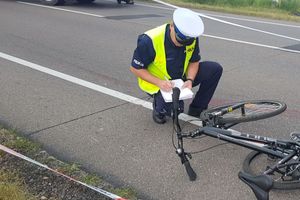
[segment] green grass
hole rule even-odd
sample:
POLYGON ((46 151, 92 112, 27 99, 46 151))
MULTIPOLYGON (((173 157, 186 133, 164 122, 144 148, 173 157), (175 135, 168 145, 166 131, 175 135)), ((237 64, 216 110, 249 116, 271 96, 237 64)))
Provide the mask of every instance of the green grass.
POLYGON ((271 9, 270 8, 287 11, 291 13, 291 14, 295 14, 298 10, 300 6, 300 1, 298 0, 277 0, 279 1, 271 0, 184 0, 184 1, 196 3, 203 4, 218 6, 226 6, 239 8, 242 7, 265 8, 271 9))
POLYGON ((58 171, 71 175, 75 173, 80 171, 81 169, 80 170, 80 165, 75 163, 71 164, 68 164, 64 163, 64 166, 63 166, 59 168, 58 167, 58 171))
POLYGON ((97 186, 95 185, 99 185, 102 181, 97 175, 89 174, 85 175, 87 176, 81 177, 81 181, 87 184, 97 186))
POLYGON ((0 199, 3 200, 37 200, 35 197, 28 192, 23 183, 23 181, 19 176, 17 172, 10 172, 2 170, 0 170, 0 199))
POLYGON ((2 145, 9 147, 7 148, 16 149, 23 152, 30 153, 28 154, 39 151, 41 147, 40 146, 40 145, 29 140, 23 137, 18 136, 18 135, 15 130, 11 130, 1 129, 0 132, 0 134, 3 134, 5 138, 6 136, 8 139, 2 143, 4 144, 2 145))
POLYGON ((16 140, 14 141, 10 141, 5 144, 5 146, 6 146, 13 149, 17 149, 28 153, 35 152, 40 148, 39 145, 36 144, 24 138, 20 137, 16 137, 16 140))
MULTIPOLYGON (((25 186, 23 179, 21 179, 18 172, 16 171, 11 171, 0 169, 0 200, 37 200, 33 195, 29 193, 25 186)), ((39 147, 38 146, 32 143, 32 144, 27 140, 25 140, 21 138, 16 135, 15 131, 3 129, 1 125, 0 130, 0 136, 5 136, 0 138, 6 138, 5 140, 1 141, 2 144, 11 148, 16 148, 14 149, 20 148, 31 151, 35 150, 39 147), (14 141, 16 142, 11 142, 14 141)), ((2 151, 0 151, 0 157, 2 157, 7 154, 6 153, 2 151)))
POLYGON ((111 192, 116 194, 124 198, 131 200, 137 200, 136 193, 133 189, 129 188, 115 188, 117 189, 113 189, 111 192))
POLYGON ((214 11, 237 14, 269 18, 273 19, 286 20, 300 22, 300 16, 294 14, 300 14, 300 0, 282 0, 282 3, 280 5, 276 5, 267 3, 272 0, 165 0, 166 2, 180 6, 189 8, 193 8, 214 11))

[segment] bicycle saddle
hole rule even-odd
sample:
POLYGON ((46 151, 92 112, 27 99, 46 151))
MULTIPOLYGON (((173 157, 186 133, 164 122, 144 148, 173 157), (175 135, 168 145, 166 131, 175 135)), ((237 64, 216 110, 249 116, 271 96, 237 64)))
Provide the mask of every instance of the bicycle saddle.
POLYGON ((238 177, 251 188, 255 195, 257 199, 258 200, 269 200, 269 192, 272 188, 273 184, 273 181, 269 176, 265 175, 253 176, 244 172, 239 172, 238 177))

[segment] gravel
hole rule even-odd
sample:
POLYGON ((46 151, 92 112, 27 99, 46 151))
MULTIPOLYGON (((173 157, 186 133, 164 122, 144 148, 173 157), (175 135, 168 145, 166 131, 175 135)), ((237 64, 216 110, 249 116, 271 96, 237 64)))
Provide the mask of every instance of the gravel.
MULTIPOLYGON (((9 172, 16 171, 20 177, 24 182, 25 186, 31 194, 38 199, 45 200, 102 200, 111 199, 93 190, 46 169, 14 156, 3 152, 0 149, 0 170, 9 172)), ((43 164, 45 164, 51 168, 83 182, 90 181, 92 185, 107 191, 113 191, 116 189, 120 191, 120 188, 115 188, 110 184, 101 179, 82 170, 76 165, 70 165, 56 159, 40 148, 36 148, 35 145, 31 145, 31 142, 16 135, 4 129, 0 129, 0 143, 43 164)), ((136 199, 134 194, 130 194, 130 199, 136 199)))

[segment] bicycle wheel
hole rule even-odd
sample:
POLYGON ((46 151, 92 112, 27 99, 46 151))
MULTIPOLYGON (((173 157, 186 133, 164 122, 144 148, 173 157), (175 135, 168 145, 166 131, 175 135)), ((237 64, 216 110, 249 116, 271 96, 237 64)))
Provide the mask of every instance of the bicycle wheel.
MULTIPOLYGON (((300 175, 299 162, 299 158, 294 158, 293 157, 292 161, 296 161, 298 159, 298 161, 293 164, 290 161, 290 165, 288 165, 277 170, 271 174, 267 174, 273 179, 273 188, 276 189, 284 189, 282 190, 291 189, 299 189, 300 187, 300 175)), ((280 160, 276 158, 273 158, 265 154, 256 151, 252 151, 245 159, 243 163, 243 171, 254 176, 260 175, 271 166, 275 165, 280 160)))
POLYGON ((215 125, 220 125, 230 123, 237 123, 253 121, 267 118, 272 117, 279 114, 283 112, 287 107, 285 103, 279 101, 269 100, 252 100, 248 101, 243 101, 220 106, 211 108, 201 113, 201 119, 204 121, 208 120, 212 114, 219 112, 225 109, 228 111, 224 114, 216 117, 215 125), (236 109, 232 109, 235 105, 239 105, 240 104, 244 105, 243 106, 244 108, 243 112, 241 108, 236 109))

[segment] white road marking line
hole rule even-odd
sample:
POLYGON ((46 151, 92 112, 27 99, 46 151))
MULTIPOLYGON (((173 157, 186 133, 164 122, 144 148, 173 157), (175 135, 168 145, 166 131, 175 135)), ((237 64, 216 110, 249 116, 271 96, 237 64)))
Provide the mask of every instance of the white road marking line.
MULTIPOLYGON (((42 66, 22 59, 13 56, 0 52, 0 58, 2 58, 10 61, 16 63, 49 75, 68 81, 73 83, 93 90, 114 97, 146 108, 152 110, 152 103, 132 96, 113 90, 93 83, 62 73, 42 66)), ((202 122, 198 119, 185 114, 180 114, 179 118, 184 121, 188 121, 193 124, 200 126, 202 126, 202 122), (193 120, 195 121, 190 121, 193 120)))
MULTIPOLYGON (((287 49, 285 48, 278 47, 267 45, 256 43, 239 40, 238 40, 227 38, 216 36, 204 34, 203 36, 218 39, 233 42, 245 44, 261 47, 268 48, 276 50, 278 50, 295 53, 300 53, 300 51, 287 49)), ((58 10, 74 13, 79 14, 95 17, 104 18, 105 16, 93 14, 85 12, 74 11, 74 10, 63 9, 55 7, 46 6, 37 4, 24 2, 18 1, 18 3, 20 3, 28 5, 41 7, 58 10)), ((170 5, 172 4, 168 4, 166 5, 170 5)), ((171 10, 173 10, 172 8, 171 10)))
POLYGON ((85 15, 90 16, 101 18, 104 18, 105 16, 95 14, 79 11, 72 10, 68 9, 64 9, 56 7, 43 5, 32 3, 17 1, 18 3, 34 6, 46 8, 50 9, 63 11, 72 13, 85 15))
POLYGON ((300 54, 300 51, 296 50, 289 49, 285 48, 278 47, 267 45, 260 44, 251 42, 244 41, 227 38, 223 38, 223 37, 208 35, 204 34, 201 36, 203 36, 211 38, 223 40, 237 43, 246 44, 254 46, 257 46, 271 49, 284 51, 293 53, 297 53, 300 54))

